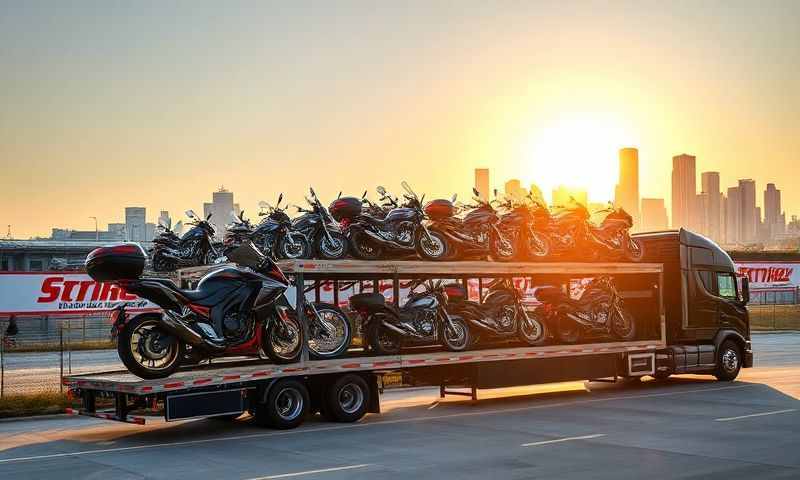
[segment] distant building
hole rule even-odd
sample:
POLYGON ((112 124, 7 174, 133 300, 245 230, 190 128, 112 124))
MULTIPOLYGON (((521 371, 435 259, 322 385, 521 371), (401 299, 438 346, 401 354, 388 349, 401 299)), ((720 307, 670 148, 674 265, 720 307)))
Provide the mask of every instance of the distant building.
POLYGON ((160 211, 159 217, 157 223, 160 225, 167 225, 171 226, 171 219, 168 211, 162 211, 164 210, 160 211))
POLYGON ((562 185, 552 190, 552 205, 557 206, 563 206, 568 205, 571 201, 575 201, 585 206, 588 204, 588 195, 585 190, 577 188, 572 188, 562 185))
POLYGON ((738 183, 740 207, 740 214, 739 226, 740 230, 739 241, 742 243, 752 243, 757 241, 758 225, 760 219, 757 215, 756 208, 756 190, 755 181, 751 179, 741 179, 738 183))
POLYGON ((726 217, 726 225, 725 244, 734 245, 741 243, 741 204, 739 187, 731 187, 727 189, 727 195, 725 205, 726 217))
POLYGON ((109 242, 110 241, 116 241, 118 242, 125 241, 125 237, 124 232, 116 231, 106 231, 98 230, 85 231, 66 229, 52 228, 50 240, 65 242, 75 242, 96 241, 96 240, 109 242))
POLYGON ((701 175, 701 185, 702 193, 706 195, 704 213, 704 219, 706 226, 706 235, 715 241, 720 242, 723 236, 721 228, 722 220, 721 206, 722 198, 722 194, 720 188, 720 177, 719 172, 703 172, 701 175))
POLYGON ((615 195, 614 206, 623 208, 633 217, 634 229, 638 229, 641 223, 640 219, 639 188, 638 149, 634 148, 624 148, 619 150, 619 179, 615 189, 615 195))
POLYGON ((480 198, 485 201, 488 201, 489 198, 490 188, 489 169, 481 168, 477 168, 474 172, 474 188, 478 190, 480 198))
POLYGON ((641 231, 655 231, 666 230, 668 226, 667 210, 665 204, 664 199, 660 198, 641 198, 641 231))
POLYGON ((694 210, 697 208, 696 189, 696 157, 691 155, 682 154, 677 156, 673 157, 672 182, 672 224, 673 228, 687 227, 693 227, 692 223, 694 210))
POLYGON ((239 205, 234 202, 233 192, 227 190, 221 186, 220 189, 212 194, 212 202, 208 202, 204 203, 203 216, 206 217, 211 214, 210 222, 214 225, 217 238, 224 237, 227 225, 231 224, 234 220, 233 216, 239 214, 239 205))
POLYGON ((146 207, 126 207, 125 210, 126 240, 134 242, 139 242, 146 241, 146 237, 147 233, 146 228, 146 207))
POLYGON ((505 187, 504 192, 506 196, 512 198, 516 199, 520 199, 524 197, 528 194, 528 191, 523 188, 520 181, 516 179, 511 179, 505 183, 505 187))
POLYGON ((785 215, 782 210, 781 201, 781 190, 777 189, 774 183, 768 183, 763 195, 764 215, 764 222, 767 229, 768 240, 774 239, 786 232, 786 222, 785 215))

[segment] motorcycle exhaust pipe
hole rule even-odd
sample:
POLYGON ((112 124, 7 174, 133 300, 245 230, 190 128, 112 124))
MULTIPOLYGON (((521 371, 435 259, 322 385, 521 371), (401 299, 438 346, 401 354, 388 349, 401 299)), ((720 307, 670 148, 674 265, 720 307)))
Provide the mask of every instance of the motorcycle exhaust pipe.
POLYGON ((414 250, 414 246, 406 246, 387 239, 381 237, 369 230, 364 229, 363 232, 373 240, 380 244, 388 246, 396 249, 407 250, 411 251, 414 250))
POLYGON ((162 323, 166 329, 176 336, 185 343, 196 347, 214 352, 219 352, 224 351, 226 347, 215 343, 207 339, 193 329, 184 319, 174 312, 166 310, 162 316, 162 323))
POLYGON ((418 333, 405 330, 393 324, 392 324, 385 320, 382 320, 382 325, 388 329, 400 335, 406 336, 410 336, 418 338, 424 338, 423 335, 418 334, 418 333))

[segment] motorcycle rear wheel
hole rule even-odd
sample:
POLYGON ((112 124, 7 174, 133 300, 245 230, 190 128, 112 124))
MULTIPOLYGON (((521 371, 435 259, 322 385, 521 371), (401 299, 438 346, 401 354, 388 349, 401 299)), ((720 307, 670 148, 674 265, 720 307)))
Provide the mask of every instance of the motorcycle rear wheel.
POLYGON ((353 255, 358 258, 364 260, 376 260, 382 258, 383 254, 383 248, 370 239, 368 236, 359 230, 352 230, 350 241, 353 255))
POLYGON ((620 307, 619 312, 615 311, 612 315, 612 325, 611 325, 613 333, 621 340, 628 341, 633 340, 636 334, 635 327, 635 322, 632 314, 620 307))
POLYGON ((576 322, 563 315, 557 316, 556 334, 558 338, 562 343, 573 344, 579 341, 581 336, 580 327, 576 322))
POLYGON ((541 261, 546 259, 549 257, 551 250, 550 239, 545 235, 538 232, 533 232, 526 240, 526 252, 529 260, 534 261, 541 261))
POLYGON ((508 240, 504 243, 501 238, 493 234, 490 239, 491 245, 490 244, 492 258, 497 261, 510 261, 514 259, 516 252, 512 241, 508 240))
POLYGON ((117 341, 117 349, 120 360, 130 372, 144 379, 156 379, 168 377, 178 369, 184 356, 185 348, 182 342, 159 327, 160 317, 156 314, 143 314, 135 317, 128 322, 119 334, 117 341))

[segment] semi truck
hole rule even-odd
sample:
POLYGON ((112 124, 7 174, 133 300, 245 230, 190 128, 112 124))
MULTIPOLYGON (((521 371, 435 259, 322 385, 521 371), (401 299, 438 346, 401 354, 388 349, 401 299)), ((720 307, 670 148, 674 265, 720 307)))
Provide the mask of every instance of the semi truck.
MULTIPOLYGON (((402 280, 447 279, 478 285, 477 300, 482 299, 485 282, 497 278, 524 279, 526 287, 534 292, 541 286, 560 286, 569 296, 580 290, 581 281, 603 275, 612 276, 625 303, 636 321, 636 337, 626 341, 592 337, 572 345, 555 341, 539 346, 490 345, 463 352, 449 352, 434 348, 405 349, 396 355, 377 356, 366 349, 353 349, 341 359, 311 360, 306 349, 297 363, 278 365, 256 360, 218 362, 186 368, 161 380, 143 380, 126 371, 104 372, 66 376, 62 382, 81 400, 81 407, 67 412, 129 423, 145 423, 143 412, 159 411, 167 421, 204 417, 231 419, 249 412, 259 425, 285 429, 298 426, 308 415, 319 413, 333 422, 354 422, 368 413, 380 413, 380 396, 388 378, 402 379, 401 384, 437 386, 442 397, 449 394, 466 395, 477 401, 478 390, 554 382, 651 376, 660 379, 680 373, 710 374, 725 382, 735 379, 741 369, 753 366, 747 309, 748 280, 737 277, 732 259, 712 241, 686 230, 639 234, 646 253, 642 263, 514 262, 459 261, 452 262, 325 260, 290 260, 278 262, 285 274, 293 279, 295 309, 301 321, 308 295, 318 298, 324 285, 332 285, 333 302, 340 303, 339 284, 358 281, 361 290, 381 291, 381 285, 390 284, 392 301, 399 305, 402 280)), ((211 267, 181 270, 178 280, 188 288, 211 267)))

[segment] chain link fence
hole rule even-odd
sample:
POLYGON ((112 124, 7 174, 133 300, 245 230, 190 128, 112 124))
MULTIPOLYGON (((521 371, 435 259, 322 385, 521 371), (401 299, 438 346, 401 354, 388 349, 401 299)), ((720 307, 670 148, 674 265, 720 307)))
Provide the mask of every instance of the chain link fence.
POLYGON ((122 368, 110 338, 110 324, 108 314, 68 317, 34 317, 14 319, 18 329, 15 335, 7 335, 11 317, 0 318, 0 397, 64 391, 60 378, 66 375, 122 368))

